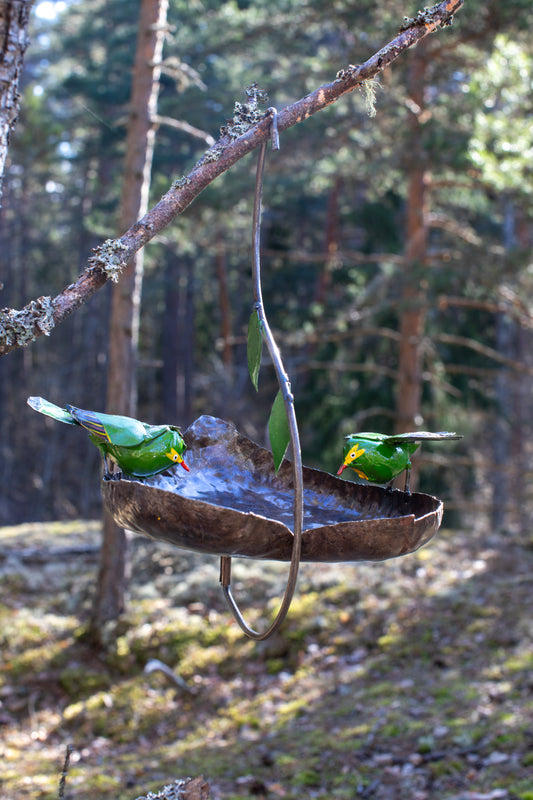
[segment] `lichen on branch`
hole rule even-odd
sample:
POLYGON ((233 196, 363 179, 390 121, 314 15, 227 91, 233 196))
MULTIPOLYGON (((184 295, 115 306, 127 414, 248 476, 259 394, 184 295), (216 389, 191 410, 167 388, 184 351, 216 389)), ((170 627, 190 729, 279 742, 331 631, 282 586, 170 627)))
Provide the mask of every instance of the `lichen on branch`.
POLYGON ((260 110, 259 105, 261 101, 265 102, 269 99, 267 93, 259 88, 257 84, 253 83, 247 88, 246 92, 248 99, 248 103, 235 102, 233 119, 227 121, 227 124, 220 129, 222 136, 228 135, 233 140, 245 133, 263 119, 266 113, 260 110))
POLYGON ((444 27, 453 23, 453 10, 448 16, 438 17, 440 10, 441 4, 439 3, 431 7, 425 7, 417 12, 414 17, 409 17, 405 16, 403 22, 399 28, 400 33, 414 27, 426 27, 434 23, 439 27, 444 27))
POLYGON ((118 282, 120 275, 128 263, 128 258, 125 258, 125 253, 128 249, 126 245, 118 239, 107 239, 100 245, 92 250, 94 255, 90 257, 89 262, 92 268, 97 268, 104 272, 108 279, 116 283, 118 282))
POLYGON ((39 334, 49 335, 55 325, 54 312, 54 306, 51 296, 41 296, 27 304, 22 310, 7 308, 0 310, 0 345, 21 347, 35 340, 39 334))

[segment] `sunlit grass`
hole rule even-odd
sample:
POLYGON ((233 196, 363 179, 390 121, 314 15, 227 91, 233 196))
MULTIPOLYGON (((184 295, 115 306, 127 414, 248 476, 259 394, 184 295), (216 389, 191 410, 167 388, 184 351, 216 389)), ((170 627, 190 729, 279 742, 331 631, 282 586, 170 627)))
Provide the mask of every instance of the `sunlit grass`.
MULTIPOLYGON (((263 644, 248 640, 232 620, 218 589, 216 566, 198 557, 139 539, 133 541, 134 573, 143 579, 132 586, 127 612, 105 651, 93 651, 85 641, 87 594, 96 575, 94 555, 90 567, 78 556, 65 563, 49 555, 47 582, 31 579, 42 563, 21 562, 24 573, 20 585, 3 584, 1 620, 0 711, 7 721, 0 729, 0 756, 4 765, 2 789, 11 800, 57 798, 57 787, 67 741, 75 747, 68 785, 75 800, 128 800, 184 775, 204 774, 227 800, 250 795, 243 776, 252 775, 267 786, 274 781, 272 763, 284 797, 348 798, 380 777, 384 765, 409 763, 419 777, 432 781, 444 798, 459 781, 471 790, 488 791, 498 776, 504 788, 521 787, 521 770, 529 771, 527 738, 533 706, 529 694, 533 634, 527 613, 533 591, 527 581, 514 581, 502 595, 497 585, 507 577, 493 568, 487 554, 484 569, 473 568, 479 550, 466 535, 445 532, 413 557, 375 565, 303 565, 299 590, 281 633, 263 644), (163 673, 144 674, 144 665, 152 658, 161 660, 188 682, 191 693, 173 685, 163 673), (494 750, 518 759, 514 777, 489 759, 494 750)), ((246 578, 241 599, 253 624, 266 624, 276 609, 286 576, 286 565, 241 564, 235 575, 246 578)), ((56 542, 45 525, 0 532, 9 552, 56 542)), ((60 536, 63 543, 92 542, 98 530, 79 523, 60 536)), ((533 564, 533 552, 519 550, 516 567, 526 572, 533 564)))

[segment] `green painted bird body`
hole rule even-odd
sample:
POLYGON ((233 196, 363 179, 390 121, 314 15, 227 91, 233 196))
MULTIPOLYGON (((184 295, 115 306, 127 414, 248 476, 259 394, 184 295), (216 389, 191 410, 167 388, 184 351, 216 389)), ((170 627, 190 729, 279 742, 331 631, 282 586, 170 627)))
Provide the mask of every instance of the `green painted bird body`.
POLYGON ((159 473, 177 463, 188 471, 182 456, 186 446, 178 427, 169 425, 150 425, 129 417, 87 411, 67 404, 62 408, 39 397, 30 397, 27 402, 34 409, 59 421, 74 425, 79 425, 88 431, 90 439, 99 449, 106 465, 106 477, 110 474, 109 461, 115 462, 122 471, 135 477, 148 477, 159 473))
POLYGON ((357 434, 351 434, 345 437, 346 442, 343 449, 344 460, 337 473, 339 475, 347 468, 353 469, 359 477, 374 483, 385 484, 390 482, 405 470, 407 471, 405 491, 409 491, 409 478, 411 466, 411 456, 418 448, 423 441, 437 441, 463 438, 462 435, 446 431, 433 433, 424 431, 400 434, 391 436, 372 432, 365 432, 357 434))

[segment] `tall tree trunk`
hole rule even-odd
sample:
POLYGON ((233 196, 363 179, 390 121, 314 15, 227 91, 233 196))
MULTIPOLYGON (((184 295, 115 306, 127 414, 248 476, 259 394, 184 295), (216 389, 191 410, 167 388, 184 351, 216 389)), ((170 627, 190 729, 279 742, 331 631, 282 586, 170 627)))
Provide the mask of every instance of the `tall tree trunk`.
POLYGON ((177 424, 183 428, 192 422, 192 384, 194 349, 194 265, 190 256, 178 257, 170 255, 166 272, 165 311, 163 318, 163 371, 162 375, 163 391, 163 406, 166 419, 173 424, 177 424))
POLYGON ((339 238, 339 203, 343 182, 341 176, 336 176, 329 190, 327 204, 325 235, 325 250, 326 258, 319 273, 315 289, 315 302, 321 305, 325 303, 331 284, 333 271, 338 266, 339 258, 338 254, 339 238))
MULTIPOLYGON (((161 58, 165 33, 168 0, 141 0, 137 45, 134 65, 120 215, 120 231, 125 230, 147 212, 155 130, 152 121, 157 109, 161 58)), ((109 340, 108 380, 106 404, 108 412, 136 416, 136 361, 138 342, 141 292, 143 273, 143 255, 141 250, 130 262, 112 293, 109 340)), ((125 534, 105 512, 103 539, 97 590, 93 611, 93 632, 98 637, 104 623, 117 618, 123 610, 127 567, 127 550, 125 534)))
POLYGON ((410 122, 407 205, 406 210, 406 238, 405 249, 406 271, 402 297, 397 395, 396 402, 397 432, 413 430, 421 423, 422 367, 422 346, 426 309, 426 299, 419 273, 427 258, 427 230, 428 172, 424 155, 422 137, 424 118, 424 91, 428 59, 426 41, 419 43, 414 53, 408 79, 409 99, 411 114, 410 122))
POLYGON ((192 394, 194 306, 193 285, 193 262, 189 256, 179 257, 169 255, 165 279, 165 310, 163 318, 163 342, 162 346, 163 362, 162 382, 163 386, 163 406, 165 417, 170 422, 184 427, 192 421, 192 394))
POLYGON ((223 234, 223 230, 219 228, 216 235, 215 271, 219 292, 219 302, 221 319, 220 326, 221 337, 223 342, 222 359, 228 380, 228 382, 232 381, 233 369, 233 348, 230 340, 232 335, 232 325, 231 304, 228 286, 226 249, 223 234))
MULTIPOLYGON (((531 435, 531 411, 532 381, 530 375, 501 368, 495 381, 494 393, 497 404, 491 439, 491 454, 494 467, 489 474, 492 491, 491 525, 496 531, 512 527, 530 536, 530 523, 527 505, 529 460, 528 445, 531 435)), ((531 332, 525 329, 514 319, 504 313, 499 313, 496 318, 496 346, 499 353, 509 359, 522 363, 526 368, 531 366, 531 332)), ((503 217, 502 240, 505 251, 509 254, 518 248, 527 253, 529 243, 527 237, 521 242, 520 237, 523 232, 516 223, 519 208, 512 198, 503 196, 503 217)))
POLYGON ((33 0, 5 0, 0 3, 0 200, 2 195, 3 178, 11 131, 15 124, 18 114, 19 97, 18 86, 25 51, 29 42, 28 27, 30 12, 33 0))
MULTIPOLYGON (((514 378, 511 374, 509 369, 502 367, 499 371, 495 381, 496 417, 493 421, 492 432, 490 439, 490 446, 494 468, 491 472, 490 479, 492 490, 491 524, 493 529, 500 531, 505 527, 506 517, 506 505, 509 499, 510 477, 507 468, 511 447, 513 400, 510 389, 514 378)), ((496 348, 499 353, 509 359, 516 358, 516 323, 502 312, 496 316, 496 348)))
POLYGON ((183 292, 182 282, 180 278, 180 262, 174 253, 168 252, 165 273, 165 306, 162 321, 162 357, 163 361, 162 374, 162 402, 164 418, 171 422, 182 425, 182 421, 178 422, 178 376, 180 368, 180 359, 182 346, 178 336, 177 324, 180 308, 180 302, 183 292))

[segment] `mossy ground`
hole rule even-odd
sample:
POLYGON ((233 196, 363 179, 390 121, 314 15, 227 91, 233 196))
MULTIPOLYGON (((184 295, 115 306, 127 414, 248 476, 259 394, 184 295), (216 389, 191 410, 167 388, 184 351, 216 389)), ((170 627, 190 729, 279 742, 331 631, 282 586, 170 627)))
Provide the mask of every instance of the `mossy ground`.
MULTIPOLYGON (((0 764, 0 798, 56 800, 66 744, 74 747, 65 796, 69 800, 130 800, 182 777, 203 774, 211 786, 212 797, 233 800, 246 797, 408 800, 486 797, 531 800, 533 791, 533 549, 506 536, 444 530, 416 554, 381 564, 303 565, 295 599, 281 633, 263 644, 248 641, 232 621, 219 589, 217 561, 135 537, 131 543, 133 567, 128 609, 105 652, 93 650, 84 638, 97 571, 98 523, 24 525, 0 530, 0 764), (153 657, 167 664, 189 684, 191 692, 175 687, 162 672, 146 674, 143 667, 153 657), (85 544, 85 553, 71 550, 85 544)), ((285 583, 286 565, 237 561, 233 571, 233 590, 254 625, 267 624, 285 583)))

